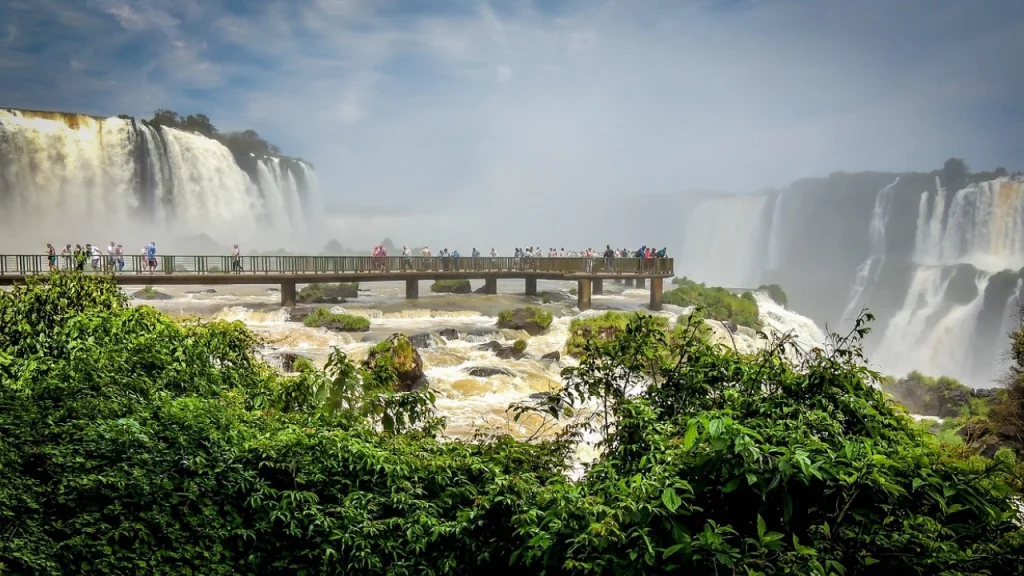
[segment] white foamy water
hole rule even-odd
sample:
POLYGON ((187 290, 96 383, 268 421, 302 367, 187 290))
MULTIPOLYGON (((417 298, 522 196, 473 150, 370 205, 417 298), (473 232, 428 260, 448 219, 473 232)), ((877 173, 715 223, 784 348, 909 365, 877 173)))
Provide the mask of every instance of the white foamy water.
POLYGON ((30 249, 34 254, 45 241, 56 244, 93 242, 103 246, 112 236, 132 247, 154 240, 162 245, 175 239, 205 233, 227 247, 238 241, 253 247, 322 246, 314 225, 322 221, 319 187, 314 169, 302 162, 269 157, 251 158, 248 174, 220 141, 202 135, 121 118, 96 118, 85 115, 0 109, 0 240, 13 250, 30 249))

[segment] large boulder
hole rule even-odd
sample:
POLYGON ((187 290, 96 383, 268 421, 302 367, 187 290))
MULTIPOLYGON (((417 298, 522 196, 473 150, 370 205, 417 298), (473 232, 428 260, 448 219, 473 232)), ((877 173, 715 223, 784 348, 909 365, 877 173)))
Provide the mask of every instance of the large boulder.
POLYGON ((339 283, 335 284, 325 283, 313 283, 304 287, 297 293, 296 298, 298 302, 307 303, 342 303, 351 298, 357 298, 359 290, 357 283, 339 283))
POLYGON ((560 361, 560 357, 561 355, 559 351, 555 351, 548 353, 541 356, 541 360, 552 361, 556 363, 560 361))
POLYGON ((523 330, 532 336, 540 335, 549 327, 552 321, 552 317, 550 313, 545 312, 540 308, 533 306, 524 307, 509 311, 502 311, 499 315, 497 324, 498 328, 519 330, 523 330))
POLYGON ((438 280, 432 283, 430 290, 434 293, 471 294, 472 290, 471 285, 469 280, 461 279, 455 279, 451 280, 438 280))
POLYGON ((453 328, 449 328, 447 329, 443 329, 437 334, 442 338, 449 341, 458 340, 460 337, 459 331, 453 328))
POLYGON ((422 358, 407 336, 403 334, 393 334, 386 339, 372 347, 363 363, 364 367, 371 369, 379 368, 389 362, 397 375, 396 391, 407 392, 422 389, 428 385, 428 381, 424 373, 422 358))
POLYGON ((525 353, 515 350, 514 346, 505 346, 497 341, 491 341, 487 343, 479 345, 477 348, 482 351, 489 351, 494 352, 497 357, 503 359, 519 359, 523 357, 525 353))
POLYGON ((516 374, 508 369, 502 367, 482 366, 473 366, 475 367, 470 367, 465 370, 468 375, 479 378, 488 378, 496 376, 513 376, 516 374))
POLYGON ((137 291, 132 294, 132 298, 138 300, 169 300, 174 298, 172 296, 154 289, 152 287, 149 286, 137 291))
POLYGON ((434 336, 428 333, 422 333, 418 334, 414 334, 407 337, 415 348, 420 349, 425 349, 433 347, 435 345, 434 336))

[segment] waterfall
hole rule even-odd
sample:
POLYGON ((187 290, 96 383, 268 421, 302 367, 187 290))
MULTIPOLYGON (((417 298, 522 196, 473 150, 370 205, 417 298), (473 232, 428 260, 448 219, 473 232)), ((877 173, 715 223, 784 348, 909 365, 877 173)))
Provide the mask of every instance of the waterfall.
POLYGON ((892 206, 893 189, 899 181, 899 176, 893 182, 879 191, 876 195, 872 217, 869 224, 869 233, 870 251, 869 256, 856 270, 855 283, 848 298, 848 303, 841 318, 843 320, 849 319, 859 311, 858 307, 863 306, 863 297, 866 290, 877 281, 880 272, 885 261, 886 253, 885 232, 892 206))
POLYGON ((977 293, 967 304, 950 304, 951 295, 946 293, 954 274, 950 268, 931 266, 921 266, 916 271, 903 307, 889 323, 877 351, 875 360, 891 374, 902 375, 912 370, 923 369, 933 374, 946 375, 966 380, 974 376, 970 373, 972 348, 964 344, 973 338, 978 317, 984 301, 985 289, 991 274, 977 271, 975 278, 977 293))
POLYGON ((218 140, 194 133, 123 118, 98 118, 85 115, 0 109, 0 240, 11 250, 38 251, 41 243, 105 243, 112 239, 130 244, 158 240, 171 252, 175 239, 205 233, 226 248, 235 242, 265 248, 319 245, 319 232, 307 229, 322 211, 317 180, 313 167, 298 160, 269 157, 258 159, 256 172, 251 178, 237 163, 233 152, 218 140))
POLYGON ((682 257, 677 260, 676 274, 689 277, 699 282, 728 287, 747 287, 756 282, 760 266, 763 214, 766 197, 762 195, 750 196, 735 195, 711 198, 698 204, 687 223, 682 257))
POLYGON ((1016 330, 1020 324, 1019 312, 1021 291, 1024 280, 1018 279, 1014 291, 1008 299, 1003 311, 999 335, 1003 337, 1016 330))
POLYGON ((776 198, 773 207, 770 225, 770 230, 768 246, 768 264, 767 268, 773 270, 779 268, 782 264, 782 233, 783 229, 782 222, 782 208, 784 193, 779 193, 776 198))

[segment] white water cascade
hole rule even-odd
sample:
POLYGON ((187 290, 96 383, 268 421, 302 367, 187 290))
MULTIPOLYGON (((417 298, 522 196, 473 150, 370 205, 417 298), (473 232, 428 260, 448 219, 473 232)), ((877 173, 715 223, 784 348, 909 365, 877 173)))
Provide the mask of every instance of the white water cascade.
POLYGON ((204 233, 226 247, 238 242, 253 247, 319 246, 319 239, 311 239, 309 225, 322 210, 315 171, 302 161, 272 157, 252 158, 245 170, 221 141, 198 134, 121 118, 98 118, 76 114, 0 110, 0 240, 11 249, 38 251, 43 243, 123 241, 130 245, 153 240, 172 247, 175 239, 204 233))
POLYGON ((841 318, 845 321, 852 318, 864 304, 865 290, 877 282, 879 274, 885 262, 886 249, 885 236, 885 230, 888 222, 892 204, 893 189, 899 181, 899 176, 893 182, 879 191, 876 196, 871 220, 869 224, 870 253, 868 258, 857 269, 854 286, 851 290, 847 305, 841 318))
POLYGON ((783 208, 784 193, 779 193, 776 198, 773 207, 770 225, 770 229, 768 245, 768 269, 778 269, 782 264, 782 258, 783 244, 782 236, 784 228, 782 221, 783 215, 782 206, 783 208))
POLYGON ((746 287, 757 280, 761 257, 762 217, 767 196, 737 196, 717 197, 703 201, 696 208, 686 224, 685 243, 682 257, 676 260, 676 274, 689 277, 699 282, 726 287, 746 287))

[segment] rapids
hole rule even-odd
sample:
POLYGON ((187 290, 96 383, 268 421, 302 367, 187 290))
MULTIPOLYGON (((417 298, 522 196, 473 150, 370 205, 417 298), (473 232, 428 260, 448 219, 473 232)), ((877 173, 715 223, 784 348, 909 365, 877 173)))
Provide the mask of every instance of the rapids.
MULTIPOLYGON (((575 283, 540 280, 538 288, 553 301, 543 306, 556 316, 550 328, 542 335, 529 337, 525 332, 495 328, 498 311, 528 304, 540 304, 540 299, 522 296, 522 281, 499 281, 499 295, 434 295, 423 289, 419 301, 404 300, 404 283, 364 283, 358 299, 332 309, 371 318, 371 327, 368 333, 338 333, 289 321, 289 311, 280 307, 276 286, 217 286, 214 293, 199 293, 203 287, 160 287, 161 291, 173 296, 172 300, 145 302, 175 316, 242 322, 265 339, 267 352, 284 351, 302 355, 322 366, 335 346, 355 360, 363 359, 372 345, 392 333, 431 334, 431 347, 420 350, 426 374, 437 396, 437 408, 448 420, 447 435, 465 438, 478 433, 508 432, 519 438, 533 436, 543 424, 541 418, 531 416, 514 423, 507 410, 510 404, 527 400, 531 394, 556 390, 562 385, 560 370, 576 362, 563 354, 569 326, 573 317, 601 314, 608 310, 644 310, 648 297, 647 290, 629 290, 610 282, 605 285, 606 295, 593 297, 594 310, 581 313, 574 309, 575 301, 567 292, 575 283), (500 360, 490 351, 479 350, 478 345, 494 340, 510 346, 519 337, 528 341, 527 356, 519 360, 500 360), (503 368, 510 373, 481 379, 466 374, 470 367, 503 368), (449 342, 436 335, 441 329, 457 329, 461 338, 449 342), (560 361, 540 360, 542 355, 555 351, 562 353, 560 361)), ((756 295, 767 334, 792 332, 799 346, 806 349, 823 344, 824 334, 811 320, 783 308, 762 294, 756 295)), ((721 323, 712 323, 717 341, 743 352, 753 352, 766 343, 751 330, 742 328, 730 336, 721 323)), ((668 305, 660 314, 674 320, 684 309, 668 305)), ((541 434, 550 434, 558 429, 545 424, 541 434)))

